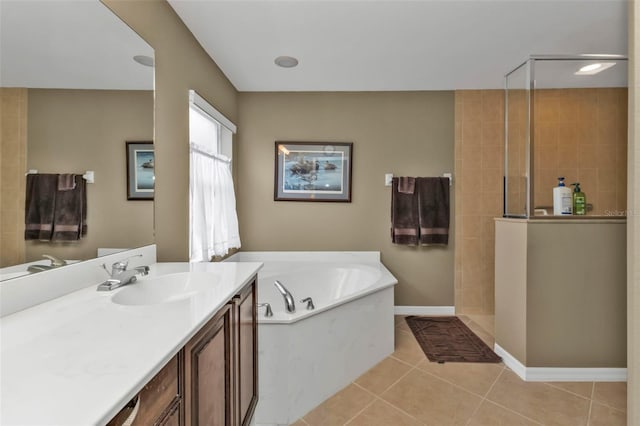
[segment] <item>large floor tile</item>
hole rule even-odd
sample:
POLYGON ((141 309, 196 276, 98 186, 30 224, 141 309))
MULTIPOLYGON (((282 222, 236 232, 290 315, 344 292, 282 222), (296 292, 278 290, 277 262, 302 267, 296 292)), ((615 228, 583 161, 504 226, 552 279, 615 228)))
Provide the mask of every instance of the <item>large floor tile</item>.
POLYGON ((594 382, 550 382, 549 385, 560 388, 567 391, 590 399, 592 395, 593 388, 594 382))
POLYGON ((527 417, 546 425, 563 426, 579 426, 587 424, 590 401, 560 389, 538 382, 524 382, 517 375, 505 369, 487 396, 488 399, 527 417))
POLYGON ((627 400, 627 384, 624 382, 596 382, 594 386, 593 399, 603 404, 626 412, 627 400))
POLYGON ((405 322, 406 315, 395 315, 394 317, 394 321, 395 325, 399 325, 400 323, 405 322))
POLYGON ((367 406, 374 398, 370 393, 356 385, 351 384, 327 400, 307 414, 303 418, 310 426, 331 426, 342 425, 352 418, 367 406))
POLYGON ((469 314, 468 317, 471 321, 480 327, 483 331, 492 336, 496 335, 495 334, 495 316, 493 315, 469 314))
POLYGON ((488 333, 481 327, 473 321, 471 321, 465 325, 484 342, 488 346, 493 350, 495 340, 493 335, 488 333))
POLYGON ((415 365, 427 357, 424 353, 412 333, 399 330, 395 330, 395 350, 392 356, 411 365, 415 365))
POLYGON ((436 375, 465 389, 484 397, 498 377, 504 368, 502 364, 486 363, 464 363, 450 362, 442 364, 425 359, 416 366, 421 370, 436 375))
POLYGON ((419 420, 429 425, 445 426, 452 425, 465 425, 481 402, 481 398, 460 388, 431 375, 418 370, 414 370, 409 374, 405 376, 382 395, 383 399, 419 420))
POLYGON ((589 426, 624 426, 627 424, 625 412, 609 407, 600 404, 594 401, 592 404, 589 422, 589 426))
POLYGON ((377 395, 381 394, 395 382, 408 372, 412 367, 405 363, 390 357, 388 357, 374 367, 358 378, 355 382, 356 383, 369 391, 377 395))
POLYGON ((540 424, 499 406, 486 400, 484 400, 478 410, 473 416, 467 426, 536 426, 540 424))
POLYGON ((401 330, 405 332, 412 333, 412 332, 406 321, 407 320, 404 320, 397 323, 396 322, 395 329, 397 330, 401 330))
POLYGON ((406 414, 396 408, 381 400, 377 400, 369 406, 361 413, 348 423, 348 426, 420 426, 424 424, 406 414))

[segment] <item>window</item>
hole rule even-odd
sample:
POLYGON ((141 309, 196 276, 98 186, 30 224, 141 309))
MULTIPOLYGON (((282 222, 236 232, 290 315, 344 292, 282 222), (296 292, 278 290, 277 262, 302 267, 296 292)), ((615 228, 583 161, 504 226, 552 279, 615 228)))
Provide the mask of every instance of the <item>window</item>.
POLYGON ((194 91, 190 91, 189 127, 190 153, 190 262, 210 261, 213 256, 225 256, 231 248, 240 248, 240 243, 234 190, 231 172, 232 139, 237 127, 194 91))

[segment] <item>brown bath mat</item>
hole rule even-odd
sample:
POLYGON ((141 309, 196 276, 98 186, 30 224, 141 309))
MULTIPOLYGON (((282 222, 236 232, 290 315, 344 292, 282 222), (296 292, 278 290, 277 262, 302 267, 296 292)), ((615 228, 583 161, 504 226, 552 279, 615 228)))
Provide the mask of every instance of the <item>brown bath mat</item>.
POLYGON ((407 316, 406 321, 423 350, 430 361, 442 363, 447 362, 469 362, 498 363, 502 358, 497 355, 457 317, 431 317, 407 316))

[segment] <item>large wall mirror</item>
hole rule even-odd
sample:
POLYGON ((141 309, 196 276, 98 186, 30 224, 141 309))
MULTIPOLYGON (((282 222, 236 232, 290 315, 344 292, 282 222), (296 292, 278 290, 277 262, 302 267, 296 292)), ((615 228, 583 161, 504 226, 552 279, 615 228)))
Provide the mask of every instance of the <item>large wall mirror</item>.
POLYGON ((1 187, 0 196, 0 274, 4 280, 18 275, 8 272, 29 262, 50 263, 41 256, 48 254, 64 260, 79 261, 97 257, 99 249, 121 249, 138 247, 154 243, 153 200, 127 200, 127 157, 126 142, 149 142, 153 140, 154 95, 153 49, 130 28, 98 0, 23 1, 1 0, 0 5, 0 148, 1 187), (28 170, 57 174, 94 172, 94 183, 87 183, 87 233, 80 241, 66 242, 24 241, 25 208, 25 175, 28 170))

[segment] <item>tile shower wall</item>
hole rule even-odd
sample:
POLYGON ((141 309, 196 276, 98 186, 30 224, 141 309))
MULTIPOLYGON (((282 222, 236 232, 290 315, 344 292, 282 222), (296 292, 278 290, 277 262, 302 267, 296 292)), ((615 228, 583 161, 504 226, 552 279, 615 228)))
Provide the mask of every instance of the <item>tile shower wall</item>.
POLYGON ((0 218, 2 218, 0 225, 0 267, 24 262, 24 214, 25 192, 26 151, 27 131, 27 89, 21 88, 0 88, 0 124, 2 122, 0 138, 0 218))
POLYGON ((502 215, 504 107, 504 92, 500 90, 464 91, 455 92, 455 172, 457 188, 455 192, 455 218, 457 225, 455 240, 455 307, 457 313, 494 313, 494 217, 502 215))
POLYGON ((593 210, 587 214, 600 215, 623 214, 626 209, 627 176, 627 88, 598 88, 594 89, 570 89, 536 90, 534 99, 534 206, 553 206, 552 188, 557 185, 557 176, 565 176, 567 184, 579 181, 587 197, 587 202, 593 204, 593 210))
MULTIPOLYGON (((565 176, 568 183, 579 181, 594 209, 590 214, 602 215, 623 213, 626 209, 627 113, 627 88, 599 88, 595 89, 571 89, 537 90, 534 102, 534 205, 539 206, 552 206, 552 189, 556 184, 558 176, 565 176)), ((494 218, 503 215, 503 194, 504 92, 500 90, 464 91, 455 92, 455 172, 457 180, 455 219, 457 224, 455 251, 455 304, 457 313, 473 313, 491 314, 494 310, 494 218)), ((518 169, 523 163, 523 152, 512 152, 511 166, 518 169)), ((512 186, 511 198, 524 201, 516 186, 512 186)), ((511 138, 518 137, 521 142, 514 145, 522 147, 525 140, 519 129, 517 135, 512 133, 511 138)), ((522 170, 512 169, 511 176, 523 175, 522 170)), ((516 130, 524 127, 515 125, 516 130)))

